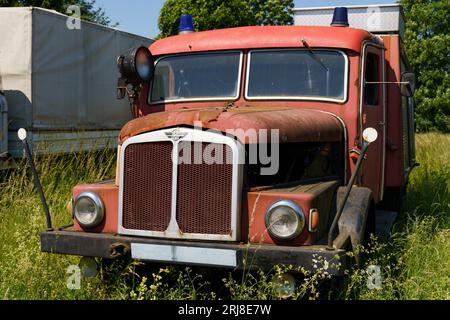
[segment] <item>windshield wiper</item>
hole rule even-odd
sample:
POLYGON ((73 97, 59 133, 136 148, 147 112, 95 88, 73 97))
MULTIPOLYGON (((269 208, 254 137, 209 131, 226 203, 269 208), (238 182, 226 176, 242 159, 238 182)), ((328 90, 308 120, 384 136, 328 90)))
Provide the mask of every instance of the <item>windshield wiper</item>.
POLYGON ((328 72, 329 70, 328 68, 322 61, 314 52, 308 44, 305 39, 302 39, 301 41, 305 48, 307 48, 307 49, 313 58, 317 62, 328 72))

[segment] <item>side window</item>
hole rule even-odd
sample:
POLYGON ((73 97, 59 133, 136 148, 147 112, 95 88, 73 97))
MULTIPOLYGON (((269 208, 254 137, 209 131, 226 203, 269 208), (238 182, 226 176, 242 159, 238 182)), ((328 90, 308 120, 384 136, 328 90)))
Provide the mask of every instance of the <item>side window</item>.
MULTIPOLYGON (((380 82, 379 56, 373 53, 368 53, 366 58, 365 75, 365 82, 380 82)), ((374 105, 374 106, 379 104, 379 98, 380 84, 365 84, 364 91, 364 103, 367 105, 374 105)))

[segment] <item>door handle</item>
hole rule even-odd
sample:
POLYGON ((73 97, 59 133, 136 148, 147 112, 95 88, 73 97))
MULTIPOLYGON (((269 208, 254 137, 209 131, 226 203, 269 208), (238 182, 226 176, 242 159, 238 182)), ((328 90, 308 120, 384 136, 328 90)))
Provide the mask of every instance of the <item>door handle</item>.
POLYGON ((385 126, 385 122, 381 121, 377 124, 380 126, 385 126))

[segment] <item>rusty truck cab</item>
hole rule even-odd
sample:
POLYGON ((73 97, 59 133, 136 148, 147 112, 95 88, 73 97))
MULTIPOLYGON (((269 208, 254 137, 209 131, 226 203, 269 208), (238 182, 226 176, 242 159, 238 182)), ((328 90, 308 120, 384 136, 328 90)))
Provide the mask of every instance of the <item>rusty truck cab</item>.
POLYGON ((401 38, 396 34, 375 35, 365 30, 339 26, 263 26, 225 29, 183 34, 156 41, 149 48, 154 63, 153 78, 136 86, 132 107, 135 118, 124 126, 119 137, 116 180, 103 183, 75 186, 69 210, 75 224, 68 229, 43 232, 42 251, 95 257, 114 258, 125 255, 146 261, 238 268, 269 268, 277 264, 291 264, 315 270, 314 255, 336 266, 329 272, 341 274, 346 262, 345 251, 364 242, 373 225, 376 209, 387 198, 396 197, 406 184, 414 159, 411 100, 401 96, 399 83, 407 65, 401 46, 401 38), (379 137, 370 143, 360 174, 355 174, 355 167, 364 142, 363 131, 368 128, 375 129, 379 137), (79 217, 83 210, 102 211, 94 223, 79 217), (347 200, 345 187, 354 175, 356 179, 347 200), (335 219, 340 204, 343 214, 335 219), (330 232, 334 219, 338 225, 330 232))

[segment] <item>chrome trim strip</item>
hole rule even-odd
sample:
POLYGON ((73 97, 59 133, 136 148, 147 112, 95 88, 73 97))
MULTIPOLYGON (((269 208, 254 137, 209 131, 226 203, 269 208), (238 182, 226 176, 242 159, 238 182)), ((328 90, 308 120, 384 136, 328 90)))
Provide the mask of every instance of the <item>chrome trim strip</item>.
MULTIPOLYGON (((166 233, 170 236, 176 236, 179 232, 179 226, 176 219, 177 198, 178 166, 177 161, 172 161, 172 190, 171 201, 172 199, 171 206, 171 217, 168 228, 167 227, 166 233)), ((177 155, 179 154, 179 143, 174 141, 172 152, 172 159, 178 159, 177 155)))
POLYGON ((137 259, 161 262, 190 263, 205 265, 236 267, 237 265, 237 254, 236 250, 198 247, 175 246, 171 245, 142 244, 140 243, 131 243, 131 254, 133 259, 137 259))

